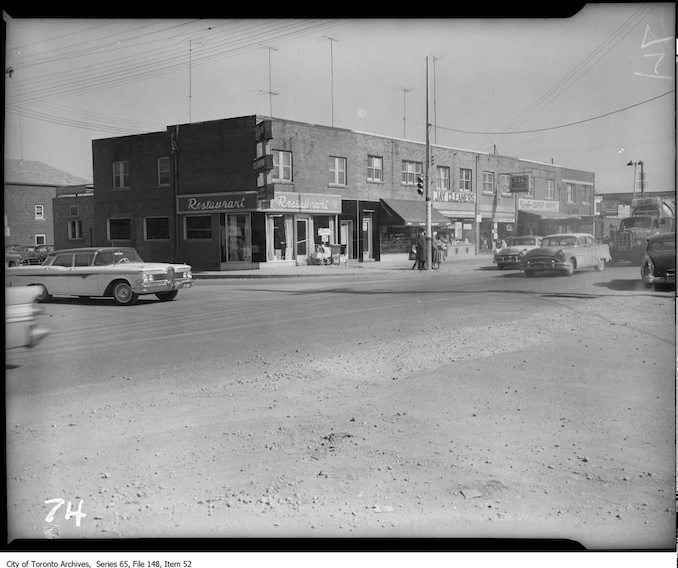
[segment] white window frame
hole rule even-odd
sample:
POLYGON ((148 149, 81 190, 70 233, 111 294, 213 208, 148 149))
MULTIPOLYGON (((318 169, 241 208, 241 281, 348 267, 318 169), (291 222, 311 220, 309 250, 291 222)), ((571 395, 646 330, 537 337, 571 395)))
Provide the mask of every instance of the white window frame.
POLYGON ((502 196, 511 196, 513 195, 510 190, 511 174, 498 174, 498 189, 502 196))
POLYGON ((418 162, 406 160, 402 160, 402 185, 410 185, 414 186, 416 183, 416 178, 423 175, 423 162, 418 162))
POLYGON ((150 216, 143 218, 143 235, 144 241, 148 241, 155 242, 159 241, 164 242, 170 240, 171 232, 171 228, 170 221, 169 217, 165 216, 150 216), (167 219, 167 232, 168 236, 165 238, 148 238, 148 230, 147 221, 150 219, 167 219))
POLYGON ((547 178, 546 183, 545 198, 547 199, 551 199, 551 200, 555 199, 555 181, 547 178))
POLYGON ((494 172, 484 171, 482 172, 483 180, 482 193, 485 195, 494 195, 495 191, 495 176, 494 172))
POLYGON ((108 218, 107 221, 107 241, 131 241, 132 237, 132 227, 131 218, 108 218), (129 222, 129 238, 119 238, 111 239, 111 221, 122 221, 125 220, 129 222))
POLYGON ((531 197, 535 197, 535 178, 532 174, 531 176, 530 174, 528 184, 528 189, 527 196, 531 197))
POLYGON ((83 240, 82 227, 82 221, 78 219, 72 219, 68 221, 68 240, 83 240))
POLYGON ((278 150, 272 150, 273 162, 273 168, 271 171, 271 177, 272 181, 283 182, 292 182, 292 153, 288 151, 278 150))
POLYGON ((441 191, 446 191, 450 190, 451 186, 450 185, 451 181, 450 176, 450 168, 447 166, 436 166, 436 177, 435 184, 436 190, 441 191))
POLYGON ((40 204, 35 204, 34 209, 34 216, 35 220, 44 220, 45 218, 45 212, 44 205, 40 204))
POLYGON ((566 185, 566 202, 569 204, 574 204, 575 202, 575 196, 576 196, 574 184, 568 183, 566 185))
POLYGON ((367 174, 367 181, 374 182, 383 182, 383 157, 374 155, 368 155, 367 174))
POLYGON ((123 160, 125 161, 117 161, 113 162, 112 166, 113 170, 113 189, 129 189, 129 161, 123 160))
POLYGON ((347 185, 347 160, 345 157, 331 156, 329 158, 329 171, 331 175, 329 186, 341 186, 343 187, 347 185))
POLYGON ((171 182, 171 177, 170 158, 166 156, 157 158, 157 172, 158 176, 157 181, 158 186, 169 186, 171 182))
POLYGON ((44 234, 35 234, 34 237, 34 242, 35 246, 48 244, 46 242, 46 235, 44 234))
POLYGON ((468 168, 459 168, 459 191, 472 191, 472 183, 473 179, 472 174, 472 170, 468 168))

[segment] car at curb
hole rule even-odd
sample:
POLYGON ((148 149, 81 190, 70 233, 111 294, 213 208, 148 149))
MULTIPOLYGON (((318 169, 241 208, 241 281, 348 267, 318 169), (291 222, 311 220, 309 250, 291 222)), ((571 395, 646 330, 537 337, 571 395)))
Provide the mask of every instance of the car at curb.
POLYGON ((534 235, 526 235, 524 236, 507 237, 506 242, 507 246, 496 251, 493 257, 493 263, 497 265, 497 269, 502 270, 508 268, 520 269, 523 257, 528 251, 540 247, 543 237, 534 235))
POLYGON ((548 235, 543 238, 541 247, 528 251, 523 258, 521 267, 526 277, 533 277, 536 273, 555 272, 566 275, 572 275, 576 269, 593 268, 598 271, 604 270, 606 264, 611 258, 608 244, 598 243, 590 233, 572 233, 561 233, 548 235))
POLYGON ((5 288, 5 305, 6 321, 5 330, 6 364, 17 367, 15 354, 25 348, 33 348, 49 334, 49 330, 39 326, 36 317, 43 313, 43 309, 37 305, 38 288, 25 286, 5 288))
POLYGON ((647 238, 646 246, 640 266, 641 278, 646 286, 654 286, 655 290, 659 290, 663 288, 675 287, 676 245, 676 235, 674 231, 671 233, 658 233, 647 238))
POLYGON ((34 286, 38 288, 37 302, 48 301, 53 296, 75 296, 83 298, 98 297, 110 297, 119 305, 134 305, 140 296, 155 294, 160 301, 172 301, 177 295, 179 289, 192 287, 193 281, 191 266, 183 263, 144 262, 133 247, 88 247, 68 249, 51 252, 42 265, 7 268, 5 272, 6 286, 34 286))

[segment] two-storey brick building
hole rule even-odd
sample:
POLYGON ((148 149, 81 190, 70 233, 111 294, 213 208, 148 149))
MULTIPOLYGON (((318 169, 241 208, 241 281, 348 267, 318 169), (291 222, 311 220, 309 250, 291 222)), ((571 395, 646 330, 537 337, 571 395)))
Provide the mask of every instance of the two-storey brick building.
MULTIPOLYGON (((418 227, 426 223, 426 204, 416 188, 425 174, 426 148, 424 143, 287 120, 247 116, 206 122, 169 126, 166 131, 93 141, 95 244, 135 246, 144 259, 186 261, 199 271, 259 267, 270 263, 305 264, 317 243, 339 244, 349 259, 380 260, 383 254, 406 253, 418 227)), ((433 145, 429 172, 434 230, 450 243, 464 243, 475 253, 476 233, 486 242, 515 233, 541 233, 550 230, 578 228, 593 208, 593 173, 513 158, 433 145), (510 183, 513 174, 526 174, 530 181, 525 193, 511 194, 510 183)))

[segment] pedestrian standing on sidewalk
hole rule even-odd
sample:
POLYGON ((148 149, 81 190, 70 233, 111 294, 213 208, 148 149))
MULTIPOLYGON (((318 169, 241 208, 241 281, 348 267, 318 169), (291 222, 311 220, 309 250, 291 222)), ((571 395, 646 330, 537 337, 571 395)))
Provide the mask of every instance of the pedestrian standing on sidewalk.
POLYGON ((425 268, 426 258, 426 240, 425 233, 424 229, 420 229, 417 239, 416 248, 416 259, 418 270, 422 270, 425 268))

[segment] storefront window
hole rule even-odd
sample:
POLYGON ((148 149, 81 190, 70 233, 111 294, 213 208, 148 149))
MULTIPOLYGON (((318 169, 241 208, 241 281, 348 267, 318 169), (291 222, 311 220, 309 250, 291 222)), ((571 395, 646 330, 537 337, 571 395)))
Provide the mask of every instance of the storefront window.
POLYGON ((314 216, 313 219, 315 234, 315 244, 331 244, 336 242, 334 235, 334 226, 333 217, 327 216, 314 216))
POLYGON ((247 237, 247 225, 248 215, 227 215, 227 239, 228 261, 240 261, 251 260, 251 253, 247 237))
POLYGON ((279 215, 269 215, 269 234, 273 234, 272 243, 272 250, 269 249, 268 260, 291 260, 293 257, 292 251, 293 241, 293 228, 292 223, 293 219, 292 215, 277 214, 279 215))
POLYGON ((212 239, 212 229, 211 216, 207 215, 201 216, 186 216, 184 220, 185 234, 185 238, 188 240, 205 239, 212 239))

